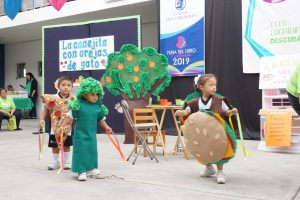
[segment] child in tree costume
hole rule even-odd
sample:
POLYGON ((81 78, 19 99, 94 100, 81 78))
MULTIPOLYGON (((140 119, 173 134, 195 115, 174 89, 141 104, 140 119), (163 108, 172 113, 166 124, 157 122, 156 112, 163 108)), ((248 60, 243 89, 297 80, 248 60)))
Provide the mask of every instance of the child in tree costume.
POLYGON ((68 115, 69 117, 64 123, 63 129, 67 132, 70 128, 72 121, 75 120, 75 126, 73 146, 72 167, 72 172, 78 173, 78 181, 85 181, 87 177, 93 177, 97 178, 100 174, 100 171, 96 168, 98 168, 98 161, 97 142, 96 138, 97 128, 97 122, 107 131, 112 131, 112 129, 107 125, 105 121, 105 117, 108 113, 107 108, 102 104, 101 100, 103 97, 104 93, 100 82, 92 78, 87 78, 82 81, 79 88, 77 92, 77 99, 68 106, 71 110, 68 115))
POLYGON ((201 177, 208 177, 217 173, 216 172, 212 164, 216 164, 218 169, 217 178, 217 183, 225 184, 225 176, 223 172, 223 164, 228 162, 232 158, 234 157, 236 146, 236 139, 231 128, 228 125, 223 118, 230 115, 234 115, 237 113, 237 109, 232 107, 226 98, 220 95, 215 95, 217 82, 215 76, 212 74, 207 74, 200 77, 197 84, 199 90, 201 90, 200 97, 190 99, 192 100, 186 102, 186 106, 185 110, 177 110, 175 115, 186 116, 190 115, 186 121, 183 130, 187 145, 188 150, 196 157, 199 162, 206 165, 206 169, 201 175, 201 177))

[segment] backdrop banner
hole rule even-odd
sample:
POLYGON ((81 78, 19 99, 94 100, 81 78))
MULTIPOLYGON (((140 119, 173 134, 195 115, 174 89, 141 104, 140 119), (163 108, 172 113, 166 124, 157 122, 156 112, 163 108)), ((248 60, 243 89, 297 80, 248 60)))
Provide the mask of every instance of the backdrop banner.
POLYGON ((169 72, 171 76, 194 76, 200 74, 204 74, 205 69, 204 66, 204 9, 205 11, 204 0, 160 0, 160 52, 168 57, 169 61, 169 72))
POLYGON ((67 71, 90 70, 96 70, 105 69, 108 54, 113 53, 114 51, 114 35, 110 36, 96 37, 89 38, 69 40, 59 40, 59 61, 60 71, 67 71))
POLYGON ((259 73, 259 58, 266 56, 274 56, 299 53, 300 49, 300 23, 299 0, 242 0, 243 36, 243 73, 259 73))

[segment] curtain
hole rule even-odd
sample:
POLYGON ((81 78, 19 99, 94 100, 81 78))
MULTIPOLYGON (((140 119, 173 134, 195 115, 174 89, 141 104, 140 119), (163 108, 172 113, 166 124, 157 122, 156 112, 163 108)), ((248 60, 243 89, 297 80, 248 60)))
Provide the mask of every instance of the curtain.
POLYGON ((242 126, 244 127, 244 134, 246 138, 251 138, 255 139, 259 138, 259 119, 258 112, 261 107, 262 98, 261 96, 261 92, 258 88, 259 80, 259 74, 244 74, 242 64, 242 15, 241 0, 206 0, 205 4, 206 22, 205 30, 206 38, 206 55, 206 73, 213 73, 217 75, 218 79, 218 92, 227 96, 230 100, 231 104, 237 107, 240 113, 242 126))

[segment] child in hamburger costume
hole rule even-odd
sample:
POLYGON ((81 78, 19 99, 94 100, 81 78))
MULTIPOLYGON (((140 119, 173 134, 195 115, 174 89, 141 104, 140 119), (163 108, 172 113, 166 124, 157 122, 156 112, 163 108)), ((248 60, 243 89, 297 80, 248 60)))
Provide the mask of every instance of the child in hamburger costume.
POLYGON ((186 102, 186 106, 185 110, 178 110, 175 114, 179 116, 189 116, 185 122, 183 130, 185 139, 187 143, 187 147, 191 154, 195 156, 199 162, 206 165, 206 168, 200 177, 209 177, 217 173, 217 178, 217 183, 222 184, 226 183, 225 175, 223 171, 223 164, 228 162, 234 155, 236 147, 236 139, 232 129, 228 125, 223 118, 230 115, 234 115, 239 111, 231 106, 226 98, 220 95, 215 95, 217 83, 216 76, 212 74, 205 74, 198 79, 197 86, 202 93, 199 97, 186 102), (217 165, 217 172, 213 166, 213 164, 217 165))

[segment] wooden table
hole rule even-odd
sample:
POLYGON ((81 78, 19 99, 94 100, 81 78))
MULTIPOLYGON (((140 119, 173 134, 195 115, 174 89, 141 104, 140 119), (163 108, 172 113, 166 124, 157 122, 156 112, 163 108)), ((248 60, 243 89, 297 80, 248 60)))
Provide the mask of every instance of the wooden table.
POLYGON ((178 122, 175 115, 175 111, 178 110, 182 109, 182 106, 180 105, 168 105, 170 106, 154 105, 155 104, 147 106, 149 108, 151 108, 157 110, 162 110, 162 113, 160 121, 158 121, 160 128, 161 128, 164 122, 165 118, 166 111, 169 110, 171 111, 173 120, 177 133, 177 138, 173 153, 174 154, 176 154, 183 151, 184 155, 186 159, 190 159, 190 156, 187 150, 181 134, 182 132, 178 124, 178 122))

